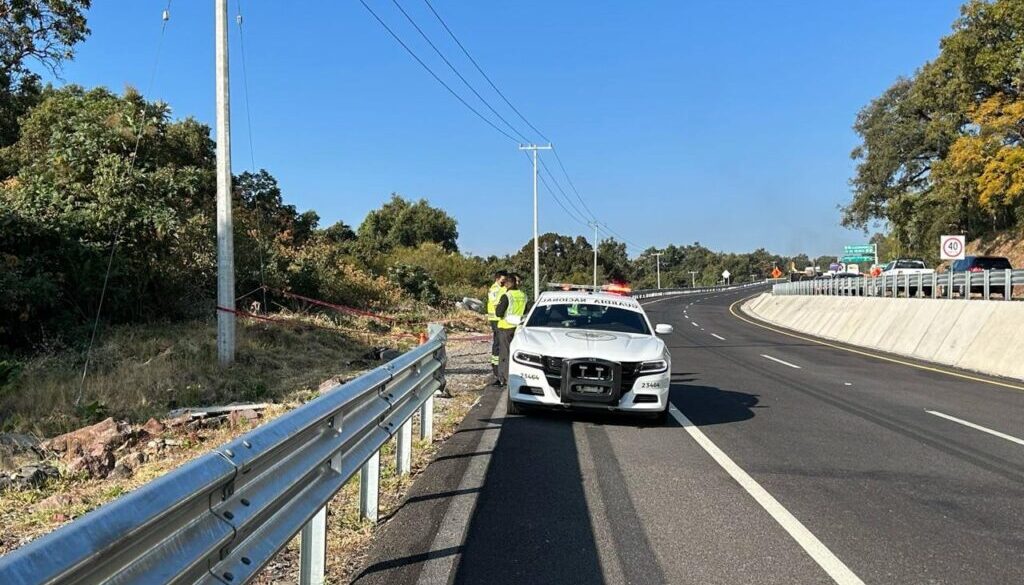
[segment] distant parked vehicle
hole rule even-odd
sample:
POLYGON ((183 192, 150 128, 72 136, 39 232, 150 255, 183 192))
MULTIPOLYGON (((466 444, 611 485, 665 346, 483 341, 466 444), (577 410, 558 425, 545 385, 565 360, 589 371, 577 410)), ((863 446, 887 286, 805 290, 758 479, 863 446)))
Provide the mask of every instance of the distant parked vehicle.
MULTIPOLYGON (((909 282, 909 296, 916 296, 918 291, 914 285, 920 277, 921 282, 930 282, 931 278, 935 271, 927 267, 924 261, 919 259, 905 259, 901 258, 890 262, 884 266, 881 274, 882 278, 891 278, 895 275, 896 289, 903 290, 900 286, 906 286, 909 282)), ((923 295, 930 296, 933 288, 929 285, 921 285, 923 295)))
MULTIPOLYGON (((1000 271, 1012 269, 1012 265, 1006 257, 990 256, 965 256, 964 258, 953 262, 950 271, 954 273, 961 272, 968 272, 972 273, 970 292, 984 294, 984 278, 983 274, 987 271, 1000 271), (974 274, 979 274, 975 278, 974 274)), ((956 285, 953 290, 963 297, 965 285, 956 285)), ((999 290, 992 290, 989 292, 1004 294, 1004 290, 1000 288, 999 290)))
POLYGON ((864 282, 864 274, 857 272, 839 272, 832 275, 832 279, 841 281, 850 280, 854 281, 847 284, 839 284, 839 289, 847 294, 855 296, 859 296, 864 294, 863 290, 864 282))

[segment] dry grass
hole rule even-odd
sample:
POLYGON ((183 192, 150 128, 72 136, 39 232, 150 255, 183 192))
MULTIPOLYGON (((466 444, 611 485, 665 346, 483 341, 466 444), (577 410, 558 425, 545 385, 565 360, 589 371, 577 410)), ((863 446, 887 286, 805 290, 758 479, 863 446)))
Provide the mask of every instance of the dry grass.
MULTIPOLYGON (((134 397, 136 410, 124 409, 140 420, 148 410, 164 412, 147 392, 127 393, 116 391, 118 373, 124 381, 157 380, 150 388, 165 388, 169 380, 208 382, 218 398, 229 398, 234 384, 241 385, 262 376, 267 394, 252 398, 288 397, 289 403, 276 404, 263 412, 262 424, 314 396, 321 379, 355 375, 358 364, 343 364, 362 351, 363 345, 330 331, 314 330, 303 324, 284 331, 249 325, 242 329, 239 364, 224 376, 211 360, 197 354, 213 351, 212 340, 202 341, 213 329, 208 325, 185 324, 164 329, 161 341, 151 341, 140 331, 118 331, 102 349, 126 359, 125 364, 108 364, 95 383, 96 396, 134 397), (295 360, 270 359, 285 346, 295 360), (103 387, 116 394, 99 393, 103 387)), ((163 437, 177 439, 181 445, 147 452, 148 458, 130 478, 89 479, 73 477, 51 481, 39 489, 0 492, 0 521, 5 529, 0 535, 0 555, 14 549, 107 502, 127 493, 252 428, 244 423, 237 427, 223 426, 197 430, 167 429, 163 437)), ((397 476, 393 441, 382 449, 380 506, 383 519, 401 506, 408 488, 481 395, 489 368, 487 347, 478 341, 454 341, 447 344, 451 370, 465 373, 448 375, 448 386, 454 397, 435 399, 434 444, 415 443, 412 476, 397 476)), ((328 518, 329 583, 347 582, 360 563, 374 533, 374 526, 358 518, 358 475, 332 501, 328 518)), ((273 560, 259 579, 260 583, 293 582, 297 579, 298 543, 296 539, 273 560)), ((54 389, 59 380, 65 380, 74 373, 54 374, 67 368, 59 358, 40 358, 35 371, 47 372, 50 396, 63 396, 54 389)), ((452 326, 461 331, 479 330, 483 324, 479 318, 463 315, 452 326)), ((45 413, 46 408, 22 405, 26 413, 45 413)), ((393 338, 374 337, 384 345, 404 342, 393 338)), ((418 436, 418 420, 414 420, 414 436, 418 436)))
POLYGON ((217 365, 215 327, 213 321, 121 326, 104 331, 92 352, 89 373, 82 389, 81 374, 85 358, 84 351, 67 349, 40 353, 24 362, 17 379, 0 389, 0 430, 14 430, 46 436, 68 431, 107 416, 138 422, 178 407, 222 404, 240 401, 271 401, 312 395, 321 381, 371 364, 362 358, 370 346, 409 346, 415 340, 386 333, 369 333, 365 324, 351 323, 343 326, 326 319, 294 318, 285 324, 239 320, 237 362, 226 370, 217 365), (83 392, 80 408, 74 406, 80 387, 83 392))

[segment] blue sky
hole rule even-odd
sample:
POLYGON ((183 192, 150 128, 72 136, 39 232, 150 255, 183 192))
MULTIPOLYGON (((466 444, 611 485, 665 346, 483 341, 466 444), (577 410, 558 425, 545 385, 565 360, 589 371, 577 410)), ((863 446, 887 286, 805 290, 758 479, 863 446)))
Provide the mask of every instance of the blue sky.
MULTIPOLYGON (((488 74, 530 121, 554 141, 586 204, 615 231, 640 247, 700 242, 714 249, 740 252, 763 246, 776 253, 827 254, 865 237, 840 227, 837 206, 847 201, 853 164, 848 155, 857 142, 850 127, 858 110, 901 75, 908 75, 938 52, 938 43, 958 14, 959 0, 741 1, 648 0, 635 2, 526 0, 497 2, 431 1, 488 74)), ((530 167, 514 143, 483 124, 424 72, 355 0, 286 3, 242 0, 255 162, 279 178, 289 203, 319 212, 325 226, 339 219, 355 226, 393 192, 429 200, 457 217, 462 250, 480 254, 513 252, 530 239, 532 214, 530 167)), ((96 1, 88 17, 93 33, 62 72, 63 81, 88 85, 149 87, 164 1, 96 1)), ((174 2, 151 95, 169 102, 176 114, 213 122, 213 5, 208 2, 174 2)), ((494 107, 527 131, 465 60, 421 0, 399 1, 494 107)), ((232 23, 234 171, 248 170, 250 163, 237 26, 232 23)), ((415 51, 468 99, 472 98, 389 0, 366 0, 415 51)), ((542 188, 540 230, 587 234, 590 230, 569 218, 542 188)))

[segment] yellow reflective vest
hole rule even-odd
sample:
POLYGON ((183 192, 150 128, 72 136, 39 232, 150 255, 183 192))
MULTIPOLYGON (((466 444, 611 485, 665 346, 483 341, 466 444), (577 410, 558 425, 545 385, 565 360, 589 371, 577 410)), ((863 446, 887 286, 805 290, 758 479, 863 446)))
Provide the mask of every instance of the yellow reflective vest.
POLYGON ((504 317, 499 318, 497 327, 501 329, 513 329, 517 327, 525 312, 527 301, 526 294, 519 289, 507 290, 504 296, 508 296, 508 305, 504 317), (521 319, 515 319, 515 323, 510 322, 508 319, 515 316, 521 319))
POLYGON ((506 292, 506 288, 494 282, 488 291, 486 308, 489 321, 498 321, 499 319, 495 313, 497 305, 501 298, 506 292))

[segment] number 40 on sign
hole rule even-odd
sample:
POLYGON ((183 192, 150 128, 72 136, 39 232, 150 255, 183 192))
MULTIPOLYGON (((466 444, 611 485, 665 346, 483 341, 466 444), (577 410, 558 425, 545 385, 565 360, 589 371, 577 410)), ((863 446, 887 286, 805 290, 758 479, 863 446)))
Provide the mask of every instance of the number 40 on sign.
POLYGON ((942 260, 959 260, 964 258, 965 254, 965 236, 961 235, 944 235, 940 237, 940 255, 942 260))

